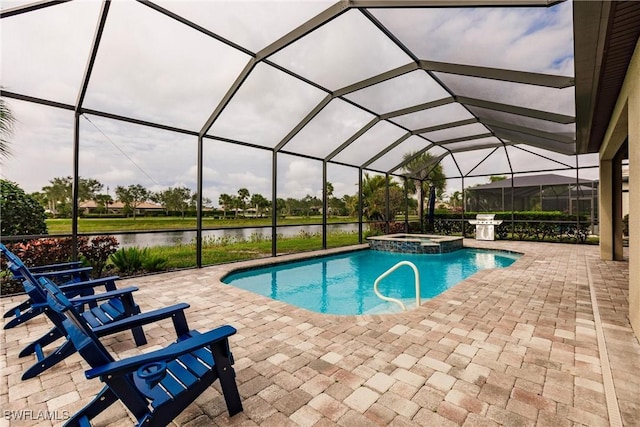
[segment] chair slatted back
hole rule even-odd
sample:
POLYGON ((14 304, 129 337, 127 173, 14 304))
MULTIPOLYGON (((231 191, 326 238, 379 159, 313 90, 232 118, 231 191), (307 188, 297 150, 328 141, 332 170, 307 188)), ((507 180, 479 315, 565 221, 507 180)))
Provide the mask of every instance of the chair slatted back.
POLYGON ((35 304, 46 304, 47 300, 43 290, 41 289, 37 280, 18 256, 7 249, 5 245, 0 243, 0 250, 7 259, 7 264, 9 269, 15 277, 23 279, 23 286, 26 292, 35 304))
MULTIPOLYGON (((63 326, 76 349, 87 363, 93 368, 102 366, 115 360, 104 346, 83 317, 59 288, 49 279, 42 277, 38 279, 47 295, 47 302, 50 308, 64 317, 63 326)), ((109 386, 123 403, 137 416, 146 413, 148 403, 138 392, 135 386, 131 374, 111 382, 109 386)))
MULTIPOLYGON (((65 295, 52 281, 44 277, 38 279, 46 293, 47 303, 52 310, 64 317, 63 323, 65 329, 77 350, 81 352, 81 348, 90 347, 92 359, 95 358, 96 366, 115 361, 101 343, 90 327, 65 295)), ((95 366, 88 359, 87 361, 90 365, 95 366)))
POLYGON ((72 266, 69 262, 58 264, 54 264, 28 268, 18 256, 7 248, 4 244, 0 243, 0 251, 7 259, 8 267, 16 280, 33 280, 34 276, 31 270, 33 269, 37 274, 58 273, 59 278, 56 283, 61 284, 69 284, 89 280, 90 276, 89 271, 92 267, 81 267, 79 262, 72 266), (64 270, 65 275, 60 272, 64 270))
POLYGON ((19 257, 9 250, 4 244, 0 243, 0 250, 7 259, 7 264, 9 269, 15 277, 19 278, 23 278, 27 280, 34 281, 35 279, 29 270, 19 257))

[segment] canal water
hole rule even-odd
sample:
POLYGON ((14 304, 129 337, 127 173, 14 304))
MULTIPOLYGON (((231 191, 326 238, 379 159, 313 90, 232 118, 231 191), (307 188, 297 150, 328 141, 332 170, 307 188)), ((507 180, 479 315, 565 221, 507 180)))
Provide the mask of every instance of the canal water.
MULTIPOLYGON (((196 231, 165 231, 154 233, 143 233, 109 234, 116 238, 120 244, 120 248, 133 247, 141 247, 168 246, 180 244, 186 244, 195 242, 196 236, 196 231)), ((265 227, 263 228, 225 229, 211 230, 202 230, 203 239, 234 239, 238 241, 246 240, 271 239, 271 227, 265 227)), ((299 236, 303 234, 322 234, 322 225, 303 225, 301 226, 277 227, 277 235, 285 237, 292 237, 299 236)), ((351 224, 346 224, 328 225, 328 232, 345 232, 349 233, 358 231, 358 224, 355 223, 351 224)))

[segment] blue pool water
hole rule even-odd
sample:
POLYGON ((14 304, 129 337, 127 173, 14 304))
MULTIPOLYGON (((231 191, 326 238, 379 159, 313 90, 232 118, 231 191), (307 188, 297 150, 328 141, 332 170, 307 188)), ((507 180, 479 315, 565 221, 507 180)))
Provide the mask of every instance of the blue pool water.
MULTIPOLYGON (((512 264, 520 255, 511 253, 470 249, 464 249, 441 255, 403 254, 370 250, 359 251, 242 271, 230 274, 223 279, 225 283, 316 312, 346 315, 401 312, 399 305, 381 300, 374 293, 373 284, 380 275, 400 261, 406 260, 416 264, 420 276, 421 298, 426 299, 436 296, 482 269, 507 267, 512 264)), ((402 266, 379 283, 379 291, 384 295, 402 300, 408 309, 415 308, 415 283, 413 271, 409 266, 402 266)))

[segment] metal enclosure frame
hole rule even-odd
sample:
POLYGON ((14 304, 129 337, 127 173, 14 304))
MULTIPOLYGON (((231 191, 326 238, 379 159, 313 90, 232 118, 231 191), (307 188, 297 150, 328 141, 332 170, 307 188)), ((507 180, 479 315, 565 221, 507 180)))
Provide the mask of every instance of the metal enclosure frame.
MULTIPOLYGON (((473 171, 496 151, 502 148, 507 160, 511 177, 524 171, 513 171, 507 146, 525 150, 529 146, 575 157, 577 166, 579 154, 588 152, 582 145, 576 143, 576 135, 563 135, 478 116, 468 107, 476 107, 559 124, 573 124, 576 120, 574 116, 466 96, 453 90, 438 76, 443 74, 539 87, 561 89, 573 87, 576 80, 572 77, 436 61, 418 56, 371 12, 377 9, 406 8, 499 7, 551 7, 560 2, 543 0, 429 0, 385 1, 341 0, 300 25, 256 53, 149 0, 139 0, 140 4, 250 57, 247 63, 199 129, 184 129, 84 107, 83 103, 92 77, 93 68, 100 49, 103 31, 109 20, 110 0, 104 0, 102 5, 81 85, 74 105, 31 96, 2 89, 1 96, 74 112, 74 158, 73 162, 74 202, 72 232, 74 238, 78 237, 78 196, 80 136, 80 116, 87 114, 187 135, 197 138, 197 234, 196 265, 202 267, 203 152, 205 142, 218 141, 271 151, 272 211, 276 211, 279 154, 288 154, 316 160, 322 163, 323 189, 322 247, 327 248, 327 164, 335 164, 358 169, 359 205, 359 238, 362 243, 362 182, 364 171, 370 171, 403 179, 415 179, 421 171, 406 172, 403 168, 412 160, 436 147, 443 149, 445 153, 433 157, 433 162, 424 166, 425 170, 432 168, 448 157, 452 158, 460 175, 446 178, 461 178, 463 195, 465 178, 488 175, 472 175, 473 171), (274 62, 271 58, 279 52, 346 13, 357 10, 389 40, 410 58, 411 62, 338 89, 332 90, 274 62), (327 94, 272 148, 208 134, 212 127, 260 62, 327 94), (334 100, 339 100, 373 116, 373 118, 324 157, 310 156, 288 150, 288 143, 324 109, 334 100), (376 112, 348 98, 349 94, 378 85, 411 72, 423 72, 449 94, 446 97, 389 112, 376 112), (405 132, 400 138, 390 142, 380 151, 371 153, 367 160, 358 164, 349 164, 337 161, 336 157, 376 125, 384 121, 405 132), (395 121, 398 117, 456 103, 467 111, 471 118, 418 128, 406 127, 395 121), (371 165, 413 136, 424 141, 424 149, 386 170, 371 169, 371 165), (474 124, 481 124, 487 132, 435 141, 424 134, 457 128, 474 124), (457 162, 456 153, 488 148, 493 150, 464 173, 457 162), (491 137, 495 142, 456 148, 452 144, 478 140, 491 137)), ((41 1, 31 4, 0 11, 0 18, 5 19, 59 5, 62 1, 41 1)), ((272 255, 277 256, 277 215, 272 216, 272 255)), ((574 169, 572 165, 558 163, 558 170, 574 169)), ((576 170, 576 183, 580 183, 578 166, 576 170)), ((534 156, 546 157, 540 153, 529 152, 534 156)), ((389 209, 389 193, 387 188, 387 209, 389 209)))

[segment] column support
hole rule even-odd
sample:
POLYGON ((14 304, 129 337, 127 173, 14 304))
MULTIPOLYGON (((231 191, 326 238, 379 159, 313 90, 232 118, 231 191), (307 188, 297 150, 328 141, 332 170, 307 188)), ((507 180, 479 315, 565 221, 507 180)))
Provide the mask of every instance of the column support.
POLYGON ((614 260, 614 210, 613 193, 614 187, 613 182, 614 160, 601 160, 599 169, 600 177, 599 200, 600 209, 599 214, 599 229, 600 255, 603 260, 614 260))
POLYGON ((622 197, 623 182, 622 181, 622 162, 625 153, 621 149, 613 160, 613 175, 612 179, 613 189, 612 193, 613 199, 613 250, 613 260, 623 260, 623 230, 622 197))

